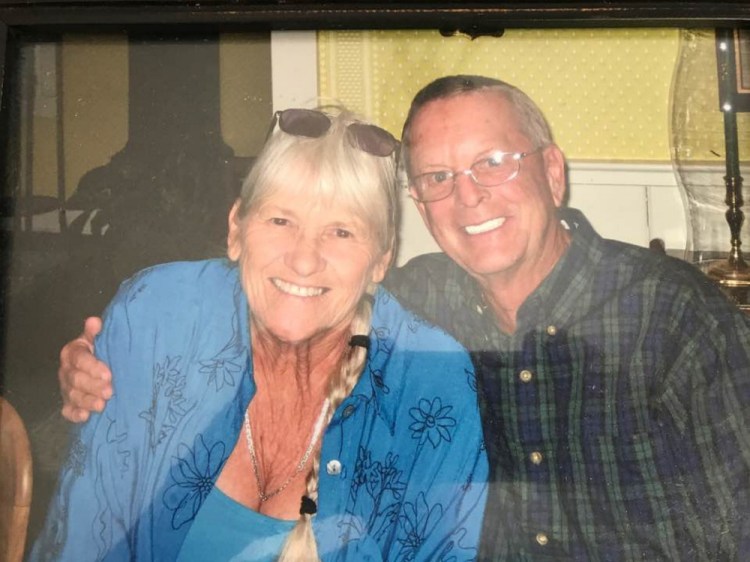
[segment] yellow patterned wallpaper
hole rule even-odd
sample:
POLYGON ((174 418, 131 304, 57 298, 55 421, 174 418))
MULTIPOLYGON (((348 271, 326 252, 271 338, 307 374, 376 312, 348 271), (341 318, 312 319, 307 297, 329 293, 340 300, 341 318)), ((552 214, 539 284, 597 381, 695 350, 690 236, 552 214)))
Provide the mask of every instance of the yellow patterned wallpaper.
POLYGON ((483 37, 473 40, 463 36, 445 38, 435 31, 319 32, 319 76, 321 97, 337 100, 363 113, 398 135, 410 101, 418 89, 432 79, 445 74, 464 73, 485 74, 503 79, 525 90, 538 104, 551 122, 557 141, 571 159, 587 160, 668 161, 670 157, 669 138, 670 122, 670 88, 679 45, 679 31, 675 29, 550 29, 546 30, 508 30, 501 38, 483 37))

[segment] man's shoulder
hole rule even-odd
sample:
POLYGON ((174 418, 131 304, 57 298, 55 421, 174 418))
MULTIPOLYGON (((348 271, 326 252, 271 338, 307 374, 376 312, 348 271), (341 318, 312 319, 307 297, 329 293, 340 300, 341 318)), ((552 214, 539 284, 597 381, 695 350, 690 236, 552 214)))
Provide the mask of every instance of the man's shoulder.
MULTIPOLYGON (((431 253, 416 256, 403 265, 391 271, 384 282, 384 286, 398 297, 409 308, 434 299, 436 295, 441 295, 442 301, 449 293, 459 297, 472 282, 469 276, 463 269, 444 253, 431 253)), ((417 308, 417 312, 421 312, 421 308, 417 308)))
POLYGON ((467 324, 467 310, 475 308, 478 295, 478 289, 473 279, 459 266, 444 253, 422 255, 414 258, 403 266, 392 272, 386 280, 385 287, 395 294, 406 307, 452 334, 462 341, 467 324))
POLYGON ((720 288, 718 284, 712 280, 696 265, 676 257, 664 255, 648 249, 617 241, 605 241, 609 249, 609 258, 599 265, 603 269, 620 270, 623 284, 619 293, 624 294, 639 292, 643 295, 651 295, 655 301, 652 307, 655 313, 665 314, 664 306, 670 303, 673 312, 686 312, 702 317, 711 324, 722 322, 728 317, 733 317, 741 323, 747 324, 747 318, 720 288))
POLYGON ((426 274, 431 274, 435 276, 430 279, 438 283, 451 277, 466 275, 464 271, 450 258, 444 253, 438 252, 419 255, 410 259, 408 262, 392 270, 388 275, 386 285, 406 279, 421 278, 426 274))

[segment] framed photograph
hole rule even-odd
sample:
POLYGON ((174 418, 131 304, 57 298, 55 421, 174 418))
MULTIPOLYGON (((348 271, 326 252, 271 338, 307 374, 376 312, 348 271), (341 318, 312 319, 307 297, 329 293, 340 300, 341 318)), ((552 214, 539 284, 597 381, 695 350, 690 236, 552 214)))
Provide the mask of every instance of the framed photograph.
POLYGON ((750 31, 746 29, 738 29, 734 31, 734 43, 737 56, 736 66, 737 70, 737 93, 746 94, 750 93, 750 31))
MULTIPOLYGON (((485 74, 508 80, 531 94, 554 125, 556 140, 567 155, 568 203, 583 209, 603 235, 644 246, 658 238, 669 247, 684 247, 687 227, 670 157, 670 86, 684 29, 724 29, 733 84, 723 83, 721 97, 750 112, 750 2, 727 2, 530 0, 525 2, 449 1, 153 0, 0 0, 0 327, 0 395, 14 405, 28 429, 34 463, 34 487, 28 527, 20 548, 27 548, 39 533, 67 446, 70 427, 62 418, 57 372, 61 347, 79 334, 86 316, 100 316, 124 280, 157 263, 226 256, 228 214, 263 143, 274 112, 324 103, 347 106, 399 138, 411 98, 424 84, 444 74, 485 74)), ((393 266, 438 249, 407 192, 403 190, 398 252, 393 266)), ((706 106, 716 107, 713 45, 701 41, 701 60, 713 89, 705 92, 706 106)), ((698 139, 710 156, 715 138, 698 139)))
POLYGON ((728 104, 738 112, 745 112, 750 111, 750 30, 743 28, 723 29, 717 31, 717 55, 720 104, 728 104))

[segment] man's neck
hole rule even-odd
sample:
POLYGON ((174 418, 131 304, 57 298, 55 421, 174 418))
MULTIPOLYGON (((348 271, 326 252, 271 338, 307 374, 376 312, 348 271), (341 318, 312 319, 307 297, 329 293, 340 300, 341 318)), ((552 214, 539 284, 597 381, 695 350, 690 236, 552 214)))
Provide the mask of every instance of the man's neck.
POLYGON ((542 255, 530 265, 509 270, 490 277, 484 277, 478 280, 483 292, 483 297, 493 313, 497 324, 501 331, 511 334, 515 332, 517 327, 517 314, 521 307, 527 299, 542 283, 548 276, 565 253, 570 244, 570 233, 561 226, 555 229, 542 255))

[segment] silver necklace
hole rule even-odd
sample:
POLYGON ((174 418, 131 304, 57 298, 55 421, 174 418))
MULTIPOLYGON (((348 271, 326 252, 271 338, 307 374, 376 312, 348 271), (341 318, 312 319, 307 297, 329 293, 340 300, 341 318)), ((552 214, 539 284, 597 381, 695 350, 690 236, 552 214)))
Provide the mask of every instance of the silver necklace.
POLYGON ((307 448, 303 454, 293 473, 276 489, 269 493, 266 492, 264 481, 258 466, 258 462, 254 445, 248 412, 248 410, 245 411, 244 420, 244 425, 247 447, 249 451, 251 459, 252 467, 258 490, 260 502, 262 503, 275 496, 285 489, 291 482, 304 468, 315 445, 319 438, 322 431, 324 421, 330 405, 330 400, 326 398, 314 427, 311 439, 307 448))

